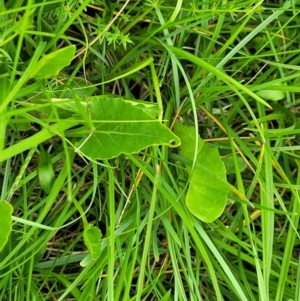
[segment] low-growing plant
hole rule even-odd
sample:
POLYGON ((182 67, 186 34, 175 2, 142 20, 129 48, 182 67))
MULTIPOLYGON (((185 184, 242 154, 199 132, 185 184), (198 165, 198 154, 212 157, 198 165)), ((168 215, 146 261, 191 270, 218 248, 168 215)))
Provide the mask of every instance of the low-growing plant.
POLYGON ((0 2, 1 33, 0 52, 0 300, 249 300, 299 300, 298 228, 299 224, 299 91, 299 0, 271 1, 169 1, 136 1, 10 0, 0 2))

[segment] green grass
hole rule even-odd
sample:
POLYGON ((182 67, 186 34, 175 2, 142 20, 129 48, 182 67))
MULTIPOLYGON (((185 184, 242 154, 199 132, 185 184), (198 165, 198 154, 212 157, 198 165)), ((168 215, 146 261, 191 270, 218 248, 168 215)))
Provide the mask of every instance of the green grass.
POLYGON ((177 0, 115 1, 10 0, 0 2, 0 199, 9 201, 14 209, 11 235, 5 247, 0 253, 0 300, 180 300, 224 300, 263 301, 300 300, 300 274, 299 255, 300 171, 299 167, 300 133, 299 111, 300 75, 300 0, 254 1, 230 0, 218 1, 177 0), (82 156, 76 138, 93 130, 87 105, 79 115, 63 115, 63 110, 50 100, 73 98, 77 105, 82 101, 86 103, 91 95, 145 101, 158 107, 157 119, 172 131, 174 120, 195 127, 201 138, 218 150, 222 158, 230 157, 234 171, 226 177, 249 202, 232 193, 228 194, 228 203, 222 216, 210 224, 203 223, 190 213, 185 203, 189 179, 180 149, 162 145, 154 145, 135 153, 104 160, 93 160, 82 156), (42 79, 31 77, 41 56, 70 45, 76 45, 76 53, 71 63, 56 75, 42 79), (83 237, 85 222, 98 226, 102 232, 100 257, 94 261, 89 256, 83 237), (48 195, 42 188, 38 175, 39 159, 42 148, 49 153, 55 176, 48 195), (270 90, 279 100, 271 101, 265 97, 265 90, 270 90), (247 166, 243 171, 240 161, 246 162, 247 166), (78 127, 84 124, 84 132, 78 127))

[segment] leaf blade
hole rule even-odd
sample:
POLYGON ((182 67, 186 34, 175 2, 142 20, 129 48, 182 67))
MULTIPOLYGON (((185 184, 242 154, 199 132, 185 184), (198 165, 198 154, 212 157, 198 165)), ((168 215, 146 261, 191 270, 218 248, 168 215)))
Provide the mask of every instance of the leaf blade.
POLYGON ((62 48, 44 56, 38 61, 34 70, 31 74, 30 77, 31 78, 41 79, 50 77, 55 75, 59 73, 62 69, 70 64, 75 54, 76 49, 76 45, 71 45, 66 47, 62 48))
MULTIPOLYGON (((186 197, 186 205, 192 214, 201 220, 208 223, 212 222, 220 216, 223 212, 227 202, 227 196, 230 190, 226 177, 226 171, 225 166, 216 148, 212 148, 200 138, 198 145, 198 151, 196 164, 193 170, 189 169, 188 170, 191 174, 189 188, 186 197)), ((181 140, 181 148, 183 156, 184 157, 191 160, 193 158, 194 154, 196 140, 194 135, 195 131, 192 127, 187 127, 177 123, 175 126, 175 132, 181 140)))
POLYGON ((99 98, 90 103, 90 113, 95 126, 95 130, 93 134, 84 136, 79 145, 85 140, 80 150, 83 154, 94 159, 108 159, 116 157, 122 154, 130 154, 135 153, 152 145, 168 145, 172 147, 177 147, 180 143, 180 139, 166 127, 157 120, 142 110, 119 98, 109 99, 99 98))
POLYGON ((1 215, 0 222, 0 250, 1 252, 7 242, 12 229, 11 222, 12 224, 12 218, 11 218, 13 210, 13 207, 6 201, 0 201, 0 211, 1 215))
POLYGON ((102 236, 100 229, 90 224, 86 224, 84 228, 83 239, 84 237, 84 242, 90 254, 94 260, 96 260, 100 257, 101 247, 100 240, 102 236))

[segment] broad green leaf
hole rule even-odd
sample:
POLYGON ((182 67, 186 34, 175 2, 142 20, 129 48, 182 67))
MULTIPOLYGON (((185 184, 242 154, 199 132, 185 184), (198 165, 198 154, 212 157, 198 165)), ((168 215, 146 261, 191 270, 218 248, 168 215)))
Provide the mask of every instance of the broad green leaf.
POLYGON ((89 252, 80 262, 81 263, 79 263, 82 268, 83 266, 83 268, 95 261, 91 255, 90 254, 89 252))
MULTIPOLYGON (((79 114, 80 109, 77 108, 77 104, 76 103, 73 99, 57 98, 52 98, 51 100, 54 105, 58 108, 57 113, 59 114, 60 118, 66 118, 66 116, 71 116, 75 114, 79 114)), ((79 105, 85 110, 87 110, 87 101, 81 101, 80 99, 79 103, 80 101, 79 105)), ((47 108, 47 113, 45 114, 49 115, 51 112, 51 108, 47 108)), ((46 111, 42 112, 45 113, 45 112, 46 111)))
MULTIPOLYGON (((1 152, 5 145, 6 137, 7 124, 8 120, 6 113, 7 112, 7 108, 6 107, 1 111, 0 112, 0 152, 1 152)), ((0 79, 0 105, 1 105, 9 93, 10 91, 10 83, 8 78, 4 78, 0 79)))
POLYGON ((31 128, 31 123, 29 122, 20 122, 22 123, 18 123, 17 126, 19 131, 29 131, 31 128))
POLYGON ((76 48, 74 45, 71 45, 55 51, 51 53, 44 56, 40 59, 35 67, 35 70, 31 73, 30 78, 38 78, 36 79, 48 78, 58 74, 62 69, 70 64, 75 54, 76 48))
POLYGON ((281 100, 285 98, 285 92, 280 90, 265 89, 267 90, 261 90, 255 93, 263 99, 267 100, 276 101, 274 102, 281 100))
POLYGON ((1 214, 0 223, 0 251, 3 249, 8 240, 8 238, 11 232, 12 227, 11 226, 12 221, 11 216, 12 216, 13 208, 7 201, 0 201, 0 216, 1 214))
POLYGON ((67 82, 70 80, 67 77, 65 80, 61 81, 61 83, 57 88, 59 92, 56 92, 55 95, 59 97, 60 97, 62 94, 64 98, 69 99, 67 98, 72 99, 75 95, 80 98, 85 98, 93 95, 93 93, 97 90, 96 86, 89 82, 88 82, 84 79, 78 78, 74 78, 67 86, 67 82))
POLYGON ((168 291, 167 292, 162 298, 161 301, 167 301, 171 300, 171 290, 170 290, 168 291))
POLYGON ((45 193, 48 194, 51 192, 52 186, 54 181, 54 177, 55 177, 53 168, 50 156, 43 148, 40 152, 39 157, 38 172, 38 176, 40 184, 45 193))
POLYGON ((206 157, 201 164, 197 164, 191 175, 190 183, 186 198, 186 203, 188 208, 196 217, 205 222, 209 223, 220 217, 224 210, 227 200, 227 196, 230 191, 227 186, 223 181, 216 181, 214 177, 209 173, 204 173, 201 166, 204 166, 214 174, 218 174, 219 177, 226 176, 226 171, 217 149, 213 149, 205 146, 199 154, 202 158, 206 157))
POLYGON ((81 260, 80 265, 82 267, 84 267, 92 263, 93 261, 94 263, 94 260, 90 254, 89 253, 81 260))
MULTIPOLYGON (((153 117, 157 117, 159 115, 159 111, 158 106, 156 103, 151 103, 144 101, 135 100, 123 99, 119 98, 129 104, 136 107, 137 108, 142 110, 148 114, 153 117)), ((52 101, 53 104, 58 107, 65 110, 71 111, 75 113, 79 113, 78 110, 76 103, 73 99, 69 99, 53 98, 52 101)), ((85 97, 85 101, 80 101, 80 105, 84 106, 82 107, 87 107, 87 101, 91 102, 95 100, 102 99, 104 100, 115 99, 115 96, 109 95, 102 95, 104 96, 90 97, 85 97)))
POLYGON ((152 103, 145 101, 136 100, 132 100, 124 99, 124 101, 142 110, 148 114, 153 117, 157 117, 159 114, 159 109, 157 104, 156 103, 152 103))
MULTIPOLYGON (((228 156, 227 155, 224 159, 223 157, 223 161, 225 165, 226 173, 229 174, 234 174, 235 172, 235 167, 233 157, 232 155, 228 156)), ((247 164, 243 158, 239 156, 238 155, 237 159, 239 167, 240 172, 242 172, 247 168, 247 164)))
MULTIPOLYGON (((199 137, 197 160, 195 167, 192 171, 188 169, 191 174, 190 179, 189 187, 186 198, 186 204, 191 213, 204 222, 210 223, 216 219, 223 213, 227 200, 227 196, 230 190, 226 177, 226 171, 225 166, 216 148, 211 147, 200 138, 199 137)), ((175 126, 175 132, 181 140, 181 149, 183 157, 193 161, 196 143, 195 129, 191 127, 187 127, 177 123, 175 126)))
MULTIPOLYGON (((196 141, 195 132, 194 128, 190 128, 182 125, 179 123, 175 123, 174 131, 179 138, 180 138, 181 142, 180 148, 184 157, 189 160, 193 161, 196 147, 196 141)), ((204 144, 203 140, 199 138, 198 143, 198 155, 200 151, 204 144)))
POLYGON ((102 235, 100 229, 96 227, 91 224, 86 224, 84 227, 84 232, 83 234, 84 242, 90 254, 94 260, 98 259, 100 256, 101 247, 100 240, 102 235))
POLYGON ((92 135, 86 130, 82 140, 77 145, 82 153, 87 156, 94 159, 107 159, 116 157, 122 153, 127 154, 138 152, 143 149, 152 145, 168 145, 172 147, 177 147, 180 143, 180 139, 169 130, 169 129, 154 118, 135 106, 128 103, 119 98, 111 99, 103 99, 101 97, 92 101, 89 108, 92 120, 95 128, 92 135))
MULTIPOLYGON (((87 89, 83 87, 81 90, 74 90, 75 95, 81 98, 77 101, 72 99, 72 95, 69 91, 63 96, 71 98, 52 98, 51 101, 53 105, 57 108, 57 113, 61 119, 65 119, 74 115, 75 114, 80 114, 82 109, 87 110, 87 105, 93 101, 99 99, 108 100, 117 98, 113 95, 91 96, 88 95, 94 92, 91 86, 87 89)), ((146 101, 134 100, 119 98, 125 102, 143 111, 153 117, 157 117, 159 114, 159 109, 157 103, 151 103, 146 101)), ((46 104, 50 101, 46 98, 42 98, 39 96, 30 100, 30 103, 26 102, 19 102, 26 106, 32 106, 32 104, 46 104)), ((36 111, 43 114, 40 114, 41 118, 47 118, 51 114, 53 110, 51 106, 39 108, 38 105, 36 111)))

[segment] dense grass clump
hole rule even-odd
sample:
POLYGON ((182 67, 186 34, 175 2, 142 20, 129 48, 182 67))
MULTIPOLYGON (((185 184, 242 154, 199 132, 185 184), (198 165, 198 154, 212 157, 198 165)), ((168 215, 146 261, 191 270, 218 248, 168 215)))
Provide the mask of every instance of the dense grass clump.
MULTIPOLYGON (((182 301, 221 300, 265 301, 300 300, 299 236, 300 190, 299 150, 300 136, 299 108, 300 76, 300 0, 258 1, 138 0, 134 1, 62 0, 0 1, 0 71, 0 200, 9 202, 13 209, 11 234, 4 226, 4 210, 0 215, 0 244, 7 242, 0 254, 0 300, 178 300, 182 301), (211 223, 205 223, 192 214, 186 204, 186 195, 192 181, 192 170, 206 158, 197 157, 197 142, 192 162, 185 157, 173 128, 176 121, 194 129, 196 141, 204 142, 208 150, 217 150, 227 171, 226 178, 229 191, 223 214, 211 223)), ((206 181, 200 183, 203 194, 194 196, 193 201, 206 208, 215 197, 213 188, 222 186, 217 174, 207 174, 206 181)))

